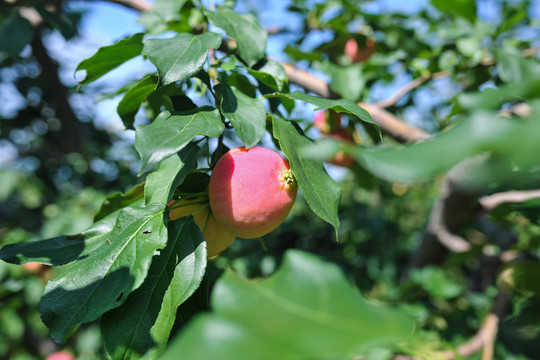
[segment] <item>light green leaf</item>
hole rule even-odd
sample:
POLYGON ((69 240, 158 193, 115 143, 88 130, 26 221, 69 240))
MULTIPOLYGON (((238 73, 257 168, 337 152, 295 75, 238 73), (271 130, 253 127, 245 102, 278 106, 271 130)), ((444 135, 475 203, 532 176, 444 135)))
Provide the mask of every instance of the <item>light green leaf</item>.
POLYGON ((142 42, 144 34, 138 33, 126 39, 121 40, 115 44, 108 46, 101 47, 94 55, 78 64, 76 71, 82 70, 86 70, 86 78, 80 82, 78 86, 82 86, 96 80, 97 79, 125 62, 141 54, 143 47, 143 43, 142 42))
POLYGON ((336 265, 324 262, 316 257, 299 251, 291 250, 286 253, 283 264, 275 274, 263 281, 251 281, 243 279, 228 269, 218 281, 212 294, 212 305, 213 313, 201 315, 195 318, 162 356, 162 360, 177 359, 179 354, 190 360, 218 359, 223 360, 238 360, 349 359, 363 356, 370 350, 382 346, 391 347, 412 337, 414 326, 413 320, 400 311, 371 303, 365 300, 336 265))
POLYGON ((382 139, 382 134, 379 125, 373 121, 369 113, 352 101, 348 99, 343 99, 333 100, 309 95, 299 91, 294 91, 293 93, 285 94, 276 92, 276 93, 265 95, 265 98, 276 97, 284 97, 286 98, 300 100, 308 102, 316 106, 316 110, 330 109, 339 113, 344 112, 355 115, 362 121, 368 124, 367 130, 373 130, 377 134, 376 138, 382 139))
POLYGON ((164 350, 172 328, 176 319, 178 307, 193 294, 200 284, 204 276, 207 260, 206 248, 201 232, 191 217, 184 217, 169 224, 169 239, 166 248, 154 257, 147 277, 141 287, 131 294, 123 305, 104 314, 101 321, 102 334, 107 351, 112 359, 150 359, 155 358, 164 350))
POLYGON ((154 92, 157 86, 157 76, 153 75, 148 75, 135 85, 128 90, 118 105, 117 110, 118 115, 120 116, 126 128, 133 129, 134 118, 142 103, 148 96, 154 92))
POLYGON ((153 13, 154 12, 158 15, 166 22, 178 20, 180 19, 180 12, 187 1, 185 0, 155 0, 152 9, 153 13))
POLYGON ((412 269, 410 276, 412 282, 422 287, 432 296, 436 298, 449 299, 459 296, 462 290, 460 285, 447 277, 443 269, 432 266, 428 266, 421 269, 412 269))
POLYGON ((330 88, 342 97, 354 101, 358 101, 365 87, 365 77, 363 74, 362 65, 358 64, 347 66, 338 66, 328 62, 320 65, 321 70, 328 74, 331 79, 330 84, 330 88))
POLYGON ((244 143, 247 148, 253 147, 261 140, 266 128, 266 113, 263 104, 257 99, 250 97, 233 87, 229 87, 221 83, 214 88, 221 96, 221 109, 225 117, 230 120, 235 130, 236 134, 244 143))
POLYGON ((148 57, 151 63, 155 65, 158 71, 160 85, 163 86, 178 81, 187 79, 195 75, 203 66, 207 58, 208 49, 212 48, 217 49, 220 45, 222 40, 221 35, 213 32, 207 32, 201 35, 195 35, 183 33, 169 39, 150 39, 145 41, 142 54, 148 57))
POLYGON ((277 91, 282 91, 284 87, 288 80, 288 78, 284 68, 279 62, 271 60, 265 62, 262 66, 256 69, 257 70, 248 68, 249 73, 257 79, 266 85, 277 91))
POLYGON ((210 107, 202 107, 188 113, 171 113, 167 111, 162 112, 151 125, 139 126, 136 131, 135 146, 141 157, 141 174, 145 172, 167 157, 181 150, 198 135, 203 135, 213 137, 219 137, 225 128, 218 110, 210 107))
POLYGON ((540 82, 540 62, 535 59, 528 59, 518 52, 502 51, 497 51, 497 68, 499 76, 505 83, 514 84, 519 84, 523 82, 533 81, 540 82))
POLYGON ((463 18, 467 20, 471 23, 475 23, 477 15, 477 9, 475 0, 455 0, 450 2, 445 0, 431 0, 431 4, 440 11, 446 13, 463 18))
POLYGON ((184 180, 188 173, 196 168, 197 164, 197 154, 199 150, 198 146, 194 144, 190 144, 178 153, 171 156, 162 161, 158 169, 147 176, 145 187, 145 203, 148 205, 156 202, 166 204, 171 200, 175 190, 184 180))
POLYGON ((206 14, 213 25, 223 29, 229 37, 233 38, 237 42, 239 55, 246 63, 250 68, 265 56, 266 43, 267 39, 267 32, 260 26, 255 18, 249 15, 241 15, 230 9, 223 9, 216 12, 207 12, 206 14))
POLYGON ((106 240, 108 244, 100 247, 92 254, 68 265, 57 278, 48 282, 40 306, 43 322, 50 328, 52 337, 59 342, 64 342, 80 324, 95 320, 105 312, 121 305, 132 291, 138 288, 143 282, 146 276, 155 251, 166 246, 167 232, 163 214, 166 206, 159 204, 154 204, 145 208, 125 208, 121 212, 110 235, 106 240))
POLYGON ((321 218, 334 226, 337 235, 340 222, 338 216, 338 208, 341 197, 341 188, 326 172, 322 161, 306 158, 301 151, 304 146, 311 143, 292 122, 286 121, 278 117, 274 117, 273 122, 273 127, 274 137, 279 141, 279 145, 289 161, 291 169, 306 200, 311 209, 321 218))

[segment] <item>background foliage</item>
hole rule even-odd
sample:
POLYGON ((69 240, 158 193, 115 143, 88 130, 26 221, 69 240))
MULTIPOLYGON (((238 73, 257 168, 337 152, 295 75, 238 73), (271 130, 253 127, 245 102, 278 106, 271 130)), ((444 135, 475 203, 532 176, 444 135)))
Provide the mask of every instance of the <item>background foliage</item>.
MULTIPOLYGON (((41 359, 61 347, 81 358, 136 357, 150 347, 150 358, 166 347, 168 330, 180 335, 163 357, 174 357, 178 347, 193 359, 211 350, 237 358, 245 337, 222 339, 203 336, 214 328, 229 334, 253 332, 295 348, 283 349, 250 337, 252 354, 281 358, 292 353, 300 357, 352 358, 360 352, 372 359, 391 359, 396 353, 428 359, 453 357, 449 349, 459 349, 495 316, 499 320, 492 358, 538 359, 539 317, 537 274, 540 245, 539 203, 534 199, 489 207, 481 198, 510 190, 529 191, 538 187, 540 65, 538 61, 539 3, 532 1, 503 1, 415 2, 410 11, 391 2, 325 1, 277 1, 282 22, 274 25, 263 2, 218 2, 156 0, 151 8, 137 8, 136 1, 114 6, 134 6, 144 31, 103 47, 88 59, 79 58, 77 69, 87 72, 78 85, 60 78, 65 54, 55 60, 50 49, 59 36, 72 45, 91 6, 69 1, 20 1, 0 4, 0 118, 0 246, 50 238, 65 252, 29 247, 15 256, 4 246, 1 259, 13 262, 40 261, 50 265, 32 273, 15 264, 0 262, 0 359, 41 359), (167 224, 162 222, 163 206, 143 207, 143 203, 167 203, 177 185, 203 182, 192 169, 211 166, 228 147, 259 144, 284 151, 303 190, 285 222, 260 242, 239 239, 217 259, 206 262, 200 233, 188 218, 167 224), (319 284, 336 296, 323 305, 307 301, 323 298, 324 292, 289 300, 320 311, 312 317, 341 316, 339 325, 356 316, 368 324, 388 324, 387 332, 360 335, 362 328, 342 333, 325 329, 302 338, 294 335, 311 326, 281 315, 283 307, 254 298, 266 311, 261 313, 241 303, 260 290, 283 294, 303 286, 311 290, 305 267, 318 276, 319 284), (58 303, 54 292, 75 280, 94 286, 87 276, 100 271, 100 247, 115 224, 122 225, 113 237, 126 240, 109 281, 125 284, 109 300, 84 296, 86 309, 54 329, 52 336, 59 339, 74 332, 64 345, 55 344, 47 327, 58 320, 49 313, 58 303), (312 125, 314 107, 344 112, 343 125, 355 133, 356 144, 344 145, 323 137, 312 125), (169 297, 168 308, 177 318, 149 312, 152 321, 142 334, 131 334, 142 349, 125 348, 115 328, 130 329, 145 302, 158 308, 169 297), (146 55, 144 75, 106 87, 96 80, 111 71, 121 71, 127 60, 146 55), (117 114, 128 131, 105 130, 97 121, 100 102, 110 97, 118 101, 117 114), (350 170, 324 165, 339 186, 324 175, 320 161, 343 148, 358 160, 350 170), (374 39, 375 52, 356 64, 343 53, 348 38, 353 38, 366 50, 374 39), (350 284, 356 286, 371 306, 378 302, 393 305, 393 311, 370 310, 370 317, 355 313, 361 303, 350 284), (149 220, 169 236, 167 248, 157 234, 146 248, 137 247, 148 234, 139 226, 149 220), (168 287, 183 266, 192 271, 189 286, 168 287), (400 132, 383 121, 393 115, 411 126, 400 132), (82 232, 85 249, 73 249, 73 239, 62 235, 82 232), (143 251, 147 260, 132 265, 129 251, 143 251), (312 340, 341 338, 335 349, 312 340), (171 133, 170 126, 184 127, 194 120, 196 125, 179 134, 171 133), (358 342, 367 342, 375 335, 377 346, 358 348, 358 342), (38 307, 47 280, 50 286, 39 314, 38 307), (200 135, 218 138, 223 133, 223 142, 202 140, 200 135), (261 283, 241 279, 271 276, 261 283), (271 321, 275 310, 277 326, 260 327, 271 321), (161 269, 169 269, 169 278, 158 277, 161 269), (312 143, 296 129, 301 128, 316 142, 312 143), (176 255, 182 260, 179 265, 170 263, 176 255), (76 267, 63 265, 77 258, 76 267), (162 253, 149 261, 158 247, 162 253), (125 300, 123 308, 110 305, 125 300), (213 310, 193 319, 199 311, 213 310), (174 171, 176 177, 159 176, 174 171), (136 213, 138 222, 127 220, 136 213), (274 116, 270 127, 267 114, 274 116)), ((469 357, 489 356, 490 345, 481 344, 469 357)))

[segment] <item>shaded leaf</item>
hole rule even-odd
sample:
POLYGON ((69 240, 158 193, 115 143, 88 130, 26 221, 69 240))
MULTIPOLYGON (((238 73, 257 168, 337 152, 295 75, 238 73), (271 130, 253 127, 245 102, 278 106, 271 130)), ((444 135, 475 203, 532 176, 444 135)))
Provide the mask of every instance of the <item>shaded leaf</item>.
POLYGON ((145 188, 145 202, 147 205, 153 203, 160 203, 167 204, 172 197, 176 188, 183 182, 189 172, 195 169, 197 165, 197 154, 199 150, 198 146, 194 144, 190 144, 178 153, 171 156, 162 161, 158 169, 147 176, 145 188))
POLYGON ((103 202, 100 208, 93 218, 95 222, 100 220, 112 213, 129 205, 138 200, 143 198, 144 194, 144 183, 140 183, 132 188, 126 193, 116 192, 108 196, 103 202))
POLYGON ((249 281, 241 278, 229 269, 218 281, 211 296, 213 313, 197 316, 173 343, 161 359, 166 360, 176 359, 179 354, 191 360, 208 359, 232 360, 317 359, 347 359, 359 356, 378 346, 393 346, 396 342, 405 341, 412 336, 414 328, 413 320, 401 312, 367 302, 351 284, 336 265, 324 262, 314 256, 290 249, 286 254, 283 264, 275 274, 263 281, 249 281))
POLYGON ((256 69, 252 69, 248 68, 249 73, 257 79, 266 85, 278 91, 282 91, 284 87, 288 80, 288 78, 284 68, 278 61, 268 60, 261 66, 256 69))
POLYGON ((237 42, 239 55, 246 63, 250 67, 254 65, 265 56, 266 43, 267 39, 267 32, 260 26, 255 18, 249 15, 241 15, 230 9, 223 9, 216 12, 207 12, 206 14, 213 25, 223 29, 229 37, 233 38, 237 42))
POLYGON ((221 35, 213 32, 207 32, 200 35, 195 35, 183 33, 169 39, 150 39, 145 42, 142 54, 148 57, 150 61, 157 68, 159 76, 159 83, 161 86, 187 79, 195 75, 203 66, 207 58, 209 48, 218 48, 222 42, 221 35))
POLYGON ((273 122, 273 129, 274 137, 279 141, 279 145, 289 161, 291 169, 306 200, 311 209, 321 218, 334 226, 337 235, 340 222, 338 216, 338 208, 341 197, 341 188, 326 172, 322 161, 305 157, 301 150, 305 146, 312 143, 292 122, 286 121, 278 117, 274 117, 273 122))
POLYGON ((52 337, 59 342, 64 342, 80 324, 94 320, 107 311, 121 305, 130 293, 141 285, 146 276, 155 251, 164 247, 167 241, 167 230, 164 224, 163 213, 166 207, 161 204, 154 204, 145 208, 126 208, 122 210, 107 241, 107 246, 102 246, 89 256, 68 265, 57 278, 48 282, 40 306, 43 322, 50 328, 52 337))
POLYGON ((8 17, 3 19, 2 23, 0 26, 0 51, 6 52, 9 56, 14 57, 18 56, 27 44, 31 42, 34 37, 34 28, 28 20, 22 17, 17 13, 13 13, 8 17))
POLYGON ((86 77, 79 84, 80 87, 91 82, 97 79, 127 61, 141 54, 143 47, 143 43, 142 42, 144 34, 140 33, 137 33, 112 45, 101 47, 94 55, 78 64, 76 71, 82 70, 86 70, 86 77))
POLYGON ((142 103, 148 96, 154 92, 157 86, 157 76, 153 75, 148 75, 128 90, 126 92, 124 96, 118 105, 117 112, 127 129, 133 129, 134 118, 142 103))
POLYGON ((193 111, 192 113, 172 113, 168 111, 162 112, 151 125, 139 126, 136 131, 135 146, 141 157, 141 174, 145 172, 167 157, 181 150, 198 135, 203 135, 213 137, 219 137, 225 128, 218 110, 210 107, 203 107, 193 111))
POLYGON ((123 305, 104 314, 101 321, 101 326, 105 347, 113 359, 124 359, 155 358, 164 350, 171 330, 175 321, 178 307, 195 292, 203 278, 206 266, 206 248, 201 232, 191 217, 184 217, 169 224, 169 239, 166 248, 154 257, 147 277, 140 288, 131 293, 123 305))
POLYGON ((233 87, 229 87, 221 83, 214 88, 221 96, 221 109, 225 117, 230 120, 235 130, 236 134, 244 143, 247 148, 253 147, 261 140, 265 131, 266 121, 266 113, 263 104, 257 99, 250 97, 233 87))

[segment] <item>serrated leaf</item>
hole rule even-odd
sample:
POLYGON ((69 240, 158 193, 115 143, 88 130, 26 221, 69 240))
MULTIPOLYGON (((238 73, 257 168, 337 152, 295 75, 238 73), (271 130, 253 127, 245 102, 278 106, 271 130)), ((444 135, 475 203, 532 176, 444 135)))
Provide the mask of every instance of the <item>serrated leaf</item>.
POLYGON ((199 150, 198 146, 194 144, 190 144, 185 148, 181 150, 178 154, 174 154, 162 161, 158 169, 147 176, 145 188, 145 204, 158 203, 167 204, 174 194, 175 188, 183 182, 189 172, 195 169, 197 165, 197 154, 199 150))
POLYGON ((169 224, 169 239, 166 248, 154 257, 146 279, 139 289, 131 293, 123 305, 104 314, 101 321, 102 334, 106 349, 112 359, 125 359, 156 358, 164 349, 175 321, 178 307, 195 292, 203 278, 206 266, 206 248, 201 232, 191 217, 184 217, 169 224))
POLYGON ((195 35, 183 33, 169 39, 150 39, 145 41, 142 54, 148 57, 150 61, 157 68, 159 76, 159 82, 161 86, 187 79, 195 75, 203 66, 207 58, 208 49, 212 48, 217 49, 220 45, 222 40, 221 35, 213 32, 207 32, 200 35, 195 35))
POLYGON ((248 68, 249 73, 257 79, 266 85, 278 91, 282 91, 284 87, 288 80, 286 72, 282 65, 276 61, 270 60, 265 62, 262 66, 257 68, 256 70, 248 68))
POLYGON ((340 224, 338 216, 338 208, 341 197, 341 188, 326 172, 322 161, 306 158, 302 152, 302 148, 308 144, 312 143, 292 122, 286 121, 278 117, 274 117, 273 122, 273 127, 274 137, 279 141, 279 145, 289 161, 291 169, 308 204, 317 216, 331 224, 335 229, 337 238, 338 229, 340 224))
POLYGON ((158 80, 156 75, 148 75, 127 91, 122 99, 119 103, 117 108, 117 112, 127 129, 133 129, 134 118, 142 103, 147 97, 155 91, 158 80))
POLYGON ((9 56, 14 57, 18 56, 27 44, 31 42, 34 37, 34 28, 28 20, 22 17, 17 13, 13 13, 8 17, 3 19, 2 23, 0 26, 0 51, 6 52, 9 56))
POLYGON ((151 125, 139 126, 136 131, 135 146, 141 157, 141 174, 145 172, 167 157, 179 151, 192 141, 195 136, 202 135, 213 137, 219 137, 224 130, 224 125, 218 110, 210 107, 203 107, 195 110, 191 113, 172 113, 168 111, 162 112, 151 125))
POLYGON ((369 125, 367 129, 369 131, 371 128, 376 133, 378 138, 382 140, 382 134, 379 125, 373 121, 369 113, 352 101, 348 99, 341 99, 335 100, 322 98, 306 94, 299 91, 294 91, 293 93, 285 94, 276 92, 276 93, 265 95, 265 98, 278 97, 284 97, 286 98, 300 100, 308 102, 316 106, 316 110, 330 109, 339 113, 344 112, 355 115, 362 121, 369 125))
POLYGON ((477 11, 476 4, 475 0, 455 0, 450 2, 443 0, 431 0, 431 4, 440 11, 446 13, 463 18, 467 20, 471 23, 475 23, 477 15, 477 11))
POLYGON ((267 32, 260 26, 255 18, 248 15, 241 15, 230 9, 223 9, 216 12, 207 12, 206 14, 213 25, 223 29, 229 37, 233 38, 237 43, 239 55, 246 63, 250 68, 265 56, 266 43, 267 39, 267 32))
POLYGON ((92 254, 95 250, 104 244, 114 226, 118 213, 112 213, 94 224, 86 230, 79 234, 59 236, 53 238, 36 241, 6 245, 0 249, 0 260, 16 264, 24 264, 30 262, 38 262, 43 264, 56 266, 66 264, 75 260, 80 259, 92 254))
POLYGON ((102 219, 110 214, 131 204, 138 200, 143 198, 144 194, 144 183, 139 183, 141 184, 136 185, 126 193, 116 192, 108 196, 103 202, 100 208, 94 217, 94 222, 98 221, 102 219))
POLYGON ((221 97, 221 109, 225 117, 230 120, 235 130, 236 134, 244 143, 247 149, 256 145, 262 138, 265 132, 266 120, 266 113, 263 104, 257 99, 251 98, 235 88, 221 83, 214 87, 221 97))
POLYGON ((78 86, 82 86, 91 82, 99 78, 125 62, 141 54, 143 47, 143 43, 142 42, 144 34, 140 33, 137 33, 112 45, 101 47, 94 55, 78 64, 76 71, 82 70, 86 70, 86 78, 80 82, 78 86))
POLYGON ((179 354, 190 360, 218 359, 222 360, 329 359, 349 359, 365 355, 367 351, 382 346, 391 347, 398 342, 409 340, 414 332, 414 323, 411 318, 399 311, 367 302, 351 284, 336 265, 324 262, 316 257, 299 251, 291 250, 287 252, 281 268, 268 279, 251 281, 243 279, 228 269, 218 281, 212 294, 212 313, 196 317, 162 356, 162 360, 176 359, 179 354))
POLYGON ((166 246, 167 238, 167 231, 163 215, 166 206, 160 204, 154 204, 144 208, 126 208, 121 211, 113 229, 107 240, 108 245, 100 247, 89 256, 68 265, 57 278, 48 282, 40 306, 40 310, 43 322, 50 328, 52 337, 59 342, 64 342, 80 324, 95 320, 105 312, 121 305, 132 291, 141 285, 146 276, 155 251, 166 246))

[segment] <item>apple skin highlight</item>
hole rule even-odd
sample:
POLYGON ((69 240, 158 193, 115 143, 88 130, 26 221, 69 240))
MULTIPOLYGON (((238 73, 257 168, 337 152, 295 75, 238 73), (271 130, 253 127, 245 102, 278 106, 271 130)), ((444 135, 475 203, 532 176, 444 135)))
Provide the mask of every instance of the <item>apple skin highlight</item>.
POLYGON ((270 232, 279 226, 287 216, 295 200, 297 191, 297 185, 289 166, 288 162, 273 150, 260 147, 254 147, 247 149, 242 147, 229 150, 216 164, 211 174, 209 186, 209 198, 211 208, 217 222, 223 227, 242 238, 258 238, 270 232))

